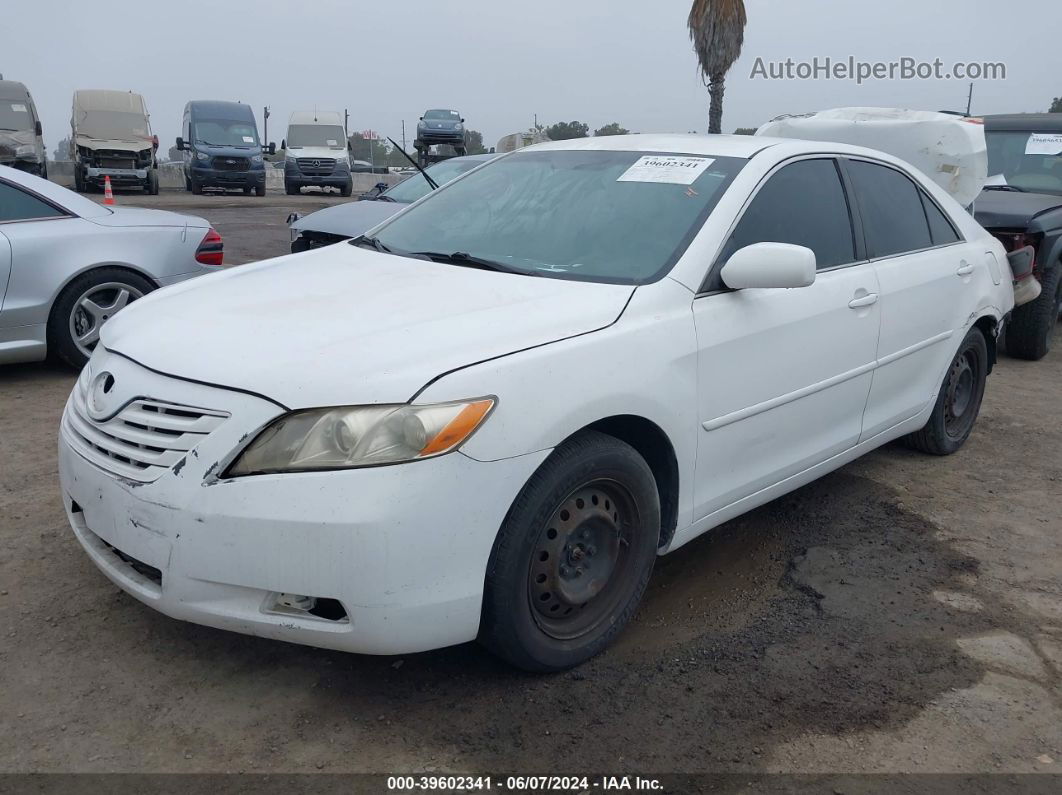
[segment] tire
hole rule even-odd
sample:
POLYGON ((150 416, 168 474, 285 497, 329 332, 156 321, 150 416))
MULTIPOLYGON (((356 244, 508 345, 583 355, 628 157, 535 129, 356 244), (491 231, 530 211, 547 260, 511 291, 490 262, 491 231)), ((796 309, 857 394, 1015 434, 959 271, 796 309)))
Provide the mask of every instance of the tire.
POLYGON ((196 180, 191 180, 191 191, 193 195, 203 195, 203 185, 195 181, 196 180))
POLYGON ((351 179, 342 186, 341 185, 340 192, 341 196, 346 197, 350 197, 352 194, 353 183, 351 179))
POLYGON ((260 185, 257 185, 254 190, 256 197, 264 197, 266 194, 266 188, 264 184, 260 185))
POLYGON ((74 187, 76 192, 81 193, 86 192, 85 184, 83 179, 82 170, 80 164, 76 163, 74 165, 74 187))
POLYGON ((184 179, 185 185, 185 189, 188 193, 192 191, 192 181, 186 174, 184 179))
POLYGON ((147 182, 144 187, 144 191, 149 195, 158 195, 159 191, 159 179, 158 172, 153 169, 148 172, 147 182))
POLYGON ((41 164, 40 170, 40 174, 41 178, 48 180, 48 175, 47 162, 41 164))
POLYGON ((963 446, 973 429, 984 395, 988 366, 988 349, 984 334, 975 326, 967 334, 948 368, 930 418, 922 429, 906 436, 903 440, 908 446, 927 454, 943 456, 953 454, 963 446))
POLYGON ((1049 352, 1056 330, 1062 305, 1062 263, 1056 263, 1053 267, 1046 271, 1041 282, 1041 294, 1036 300, 1016 308, 1007 327, 1005 342, 1007 353, 1014 358, 1036 361, 1042 359, 1049 352))
POLYGON ((87 362, 92 349, 98 340, 98 332, 103 323, 128 303, 153 291, 157 286, 144 277, 121 268, 105 267, 85 273, 73 280, 60 294, 53 305, 47 327, 48 351, 73 368, 80 369, 87 362), (113 310, 100 316, 82 310, 80 316, 75 315, 87 297, 100 308, 113 310), (90 343, 80 344, 74 336, 77 328, 83 328, 87 332, 95 331, 95 337, 90 343), (119 296, 123 289, 128 294, 124 303, 119 296), (105 301, 114 301, 111 306, 105 301))
POLYGON ((532 672, 558 671, 578 665, 603 650, 627 624, 639 604, 651 574, 660 537, 660 504, 655 478, 647 463, 631 446, 613 437, 590 431, 579 434, 557 448, 527 482, 512 505, 493 546, 488 564, 479 641, 494 653, 516 666, 532 672))
POLYGON ((285 181, 285 191, 287 195, 299 195, 301 192, 301 187, 285 181))

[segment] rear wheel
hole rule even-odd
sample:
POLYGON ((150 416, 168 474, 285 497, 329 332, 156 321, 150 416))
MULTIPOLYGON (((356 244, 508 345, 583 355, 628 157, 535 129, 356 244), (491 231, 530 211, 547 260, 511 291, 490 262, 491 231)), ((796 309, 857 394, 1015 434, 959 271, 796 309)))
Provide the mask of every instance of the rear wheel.
POLYGON ((130 303, 155 289, 155 285, 140 275, 118 268, 102 268, 82 275, 69 284, 58 297, 52 309, 48 324, 48 349, 72 367, 81 368, 88 360, 99 341, 100 328, 115 314, 130 303))
POLYGON ((494 544, 487 571, 480 642, 510 663, 530 671, 555 671, 578 665, 604 649, 628 623, 644 593, 655 559, 660 532, 660 505, 655 479, 644 459, 628 444, 599 432, 584 432, 558 447, 525 485, 510 510, 494 544))
POLYGON ((1008 354, 1016 358, 1031 360, 1041 360, 1049 351, 1055 336, 1062 304, 1062 263, 1058 263, 1044 273, 1041 283, 1041 294, 1036 300, 1016 308, 1006 330, 1005 343, 1008 354))
POLYGON ((977 418, 985 390, 988 365, 987 344, 981 329, 974 327, 966 335, 946 374, 930 419, 922 429, 907 436, 903 440, 911 447, 931 455, 949 455, 961 448, 971 433, 977 418))

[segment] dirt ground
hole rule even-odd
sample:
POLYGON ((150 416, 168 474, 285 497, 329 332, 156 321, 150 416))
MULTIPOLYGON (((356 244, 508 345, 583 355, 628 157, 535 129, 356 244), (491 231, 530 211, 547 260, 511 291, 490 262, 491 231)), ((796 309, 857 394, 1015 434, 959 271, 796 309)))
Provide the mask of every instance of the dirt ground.
MULTIPOLYGON (((642 610, 614 648, 575 671, 551 677, 513 672, 473 644, 399 659, 354 656, 241 636, 170 620, 119 591, 94 568, 69 531, 58 498, 55 453, 57 425, 74 376, 50 365, 0 367, 0 731, 0 772, 56 771, 486 773, 755 772, 1062 772, 1062 430, 1056 409, 1062 395, 1062 349, 1039 363, 1000 360, 973 436, 959 455, 939 460, 892 445, 744 517, 660 560, 642 610)), ((222 229, 229 261, 241 262, 287 252, 286 213, 332 202, 318 197, 195 197, 175 194, 118 201, 200 213, 222 229)))

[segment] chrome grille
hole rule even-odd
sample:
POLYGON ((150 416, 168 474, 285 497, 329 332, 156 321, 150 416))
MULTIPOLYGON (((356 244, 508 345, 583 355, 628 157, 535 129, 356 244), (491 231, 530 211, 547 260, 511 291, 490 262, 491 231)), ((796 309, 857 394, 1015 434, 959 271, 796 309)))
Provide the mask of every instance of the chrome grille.
POLYGON ((335 160, 327 158, 297 158, 297 162, 299 169, 304 175, 315 176, 325 176, 333 173, 335 166, 335 160))
POLYGON ((62 425, 68 439, 79 454, 110 473, 139 482, 152 482, 177 463, 228 417, 228 413, 143 398, 133 400, 107 421, 96 421, 89 416, 86 402, 89 379, 80 379, 72 394, 63 417, 62 425))

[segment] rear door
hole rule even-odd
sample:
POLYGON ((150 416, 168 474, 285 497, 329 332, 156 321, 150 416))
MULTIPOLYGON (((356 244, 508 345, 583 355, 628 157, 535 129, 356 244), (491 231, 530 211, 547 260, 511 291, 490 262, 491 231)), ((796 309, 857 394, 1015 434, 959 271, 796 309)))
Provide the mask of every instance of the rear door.
POLYGON ((695 513, 699 520, 847 450, 857 444, 874 366, 880 318, 877 302, 877 277, 856 239, 850 206, 834 158, 816 157, 783 164, 762 183, 737 222, 703 293, 694 300, 693 309, 698 345, 698 450, 695 480, 695 513), (814 284, 806 288, 729 290, 718 280, 717 271, 736 250, 760 241, 803 245, 815 251, 819 270, 814 284))
POLYGON ((9 282, 11 269, 11 249, 9 241, 3 233, 3 228, 0 224, 0 327, 6 325, 3 316, 3 309, 5 297, 9 282))
POLYGON ((884 163, 858 159, 841 160, 860 208, 867 252, 876 271, 880 289, 881 331, 877 354, 878 364, 866 410, 861 440, 865 440, 919 414, 936 395, 946 366, 960 341, 954 337, 966 325, 979 268, 988 277, 983 248, 978 252, 962 240, 953 224, 928 194, 903 172, 884 163))

